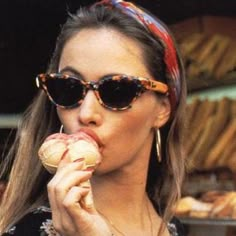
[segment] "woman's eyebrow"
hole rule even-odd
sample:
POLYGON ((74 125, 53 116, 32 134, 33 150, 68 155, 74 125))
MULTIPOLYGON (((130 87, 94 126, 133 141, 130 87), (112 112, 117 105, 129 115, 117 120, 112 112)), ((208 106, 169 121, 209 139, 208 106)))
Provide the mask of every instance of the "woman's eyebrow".
POLYGON ((64 73, 76 76, 77 77, 82 77, 83 79, 83 76, 79 71, 74 68, 70 66, 67 66, 65 67, 60 70, 59 69, 59 73, 64 73))
MULTIPOLYGON (((83 76, 83 74, 79 72, 79 71, 74 68, 70 66, 67 66, 65 67, 60 70, 59 69, 59 73, 63 73, 77 77, 82 79, 86 81, 86 76, 83 76)), ((105 77, 113 76, 118 75, 127 75, 123 73, 112 72, 114 73, 109 73, 105 74, 98 78, 96 79, 99 80, 100 80, 104 78, 105 77)))

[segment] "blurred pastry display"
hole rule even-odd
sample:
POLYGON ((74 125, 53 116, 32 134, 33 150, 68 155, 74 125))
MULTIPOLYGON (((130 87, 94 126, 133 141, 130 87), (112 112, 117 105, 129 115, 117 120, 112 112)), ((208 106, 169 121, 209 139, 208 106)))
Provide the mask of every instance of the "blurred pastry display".
POLYGON ((236 100, 224 97, 221 99, 212 101, 208 99, 200 99, 196 97, 188 106, 187 111, 187 130, 185 134, 187 161, 190 172, 196 170, 210 170, 216 168, 226 167, 235 172, 236 170, 236 100))
POLYGON ((180 217, 201 218, 208 218, 215 219, 213 218, 224 219, 236 219, 236 191, 210 191, 205 193, 198 199, 188 196, 181 198, 177 204, 175 210, 175 214, 180 217))

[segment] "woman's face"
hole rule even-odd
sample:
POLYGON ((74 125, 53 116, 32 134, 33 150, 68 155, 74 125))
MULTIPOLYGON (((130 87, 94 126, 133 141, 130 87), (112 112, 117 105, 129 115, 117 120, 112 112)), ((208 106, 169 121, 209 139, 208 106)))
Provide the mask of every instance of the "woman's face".
MULTIPOLYGON (((100 105, 93 91, 89 90, 80 106, 76 108, 68 109, 57 108, 58 115, 64 127, 65 132, 70 134, 76 132, 83 127, 94 131, 102 142, 101 150, 102 156, 102 162, 96 172, 106 172, 119 169, 128 170, 131 168, 138 171, 146 166, 148 162, 154 133, 154 127, 158 127, 163 125, 167 118, 163 120, 163 114, 169 114, 169 102, 159 101, 154 93, 150 91, 144 93, 132 104, 132 108, 122 111, 112 111, 100 105)), ((113 74, 124 74, 149 78, 152 78, 143 62, 142 51, 138 43, 111 29, 84 29, 67 42, 62 53, 59 66, 59 72, 76 76, 79 74, 87 81, 97 81, 106 75, 113 74)))

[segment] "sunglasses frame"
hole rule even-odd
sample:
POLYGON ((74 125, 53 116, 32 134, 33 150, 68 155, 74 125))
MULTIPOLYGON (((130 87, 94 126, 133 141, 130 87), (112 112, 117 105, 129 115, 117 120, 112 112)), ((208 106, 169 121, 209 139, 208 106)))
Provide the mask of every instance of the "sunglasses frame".
POLYGON ((74 108, 80 106, 88 90, 93 90, 98 101, 101 105, 108 109, 117 111, 129 109, 135 100, 144 92, 148 90, 154 91, 164 95, 168 96, 168 86, 164 83, 155 80, 142 77, 131 76, 122 74, 105 76, 98 81, 85 81, 74 76, 65 74, 55 73, 41 73, 36 78, 36 83, 37 87, 43 90, 47 95, 50 101, 56 106, 65 109, 69 109, 74 108), (120 108, 112 107, 104 103, 100 96, 99 91, 99 85, 103 83, 108 80, 112 80, 116 81, 123 80, 121 79, 131 80, 137 83, 138 88, 140 88, 133 99, 131 100, 130 104, 124 107, 120 108), (69 106, 64 106, 56 103, 51 96, 46 85, 46 81, 50 79, 70 79, 78 80, 83 86, 83 90, 82 99, 78 101, 74 104, 69 106))

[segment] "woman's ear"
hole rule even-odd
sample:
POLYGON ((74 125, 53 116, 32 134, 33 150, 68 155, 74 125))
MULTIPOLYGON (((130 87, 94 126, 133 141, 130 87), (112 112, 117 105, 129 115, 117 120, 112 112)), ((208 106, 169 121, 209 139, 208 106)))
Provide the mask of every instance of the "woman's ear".
POLYGON ((158 107, 156 113, 155 127, 159 128, 165 125, 169 119, 171 111, 171 108, 170 103, 168 98, 164 98, 166 99, 161 99, 159 102, 158 107))

